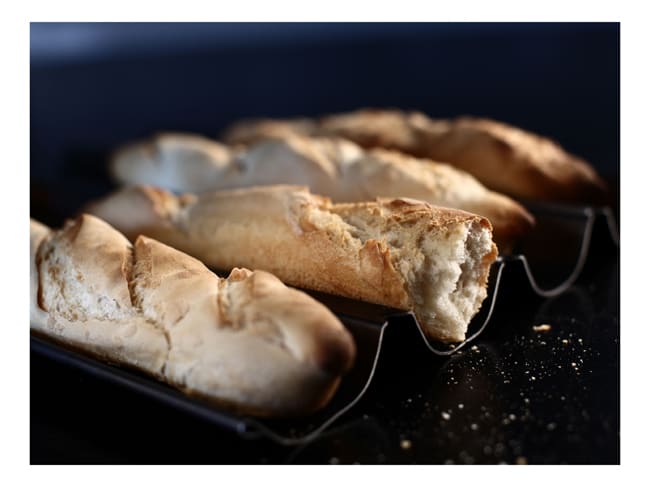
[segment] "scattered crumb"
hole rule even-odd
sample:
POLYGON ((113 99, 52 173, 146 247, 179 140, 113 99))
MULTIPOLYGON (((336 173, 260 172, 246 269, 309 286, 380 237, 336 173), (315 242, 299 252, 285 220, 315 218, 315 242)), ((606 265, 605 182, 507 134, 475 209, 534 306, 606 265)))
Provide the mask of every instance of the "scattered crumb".
POLYGON ((478 429, 478 425, 476 423, 472 423, 470 426, 471 430, 476 431, 478 429))
POLYGON ((567 343, 569 343, 567 339, 563 339, 562 342, 562 344, 567 345, 569 344, 567 343))
POLYGON ((461 410, 464 408, 464 404, 463 403, 459 403, 458 405, 458 409, 462 409, 461 410))
POLYGON ((551 326, 550 324, 540 324, 542 325, 533 326, 533 330, 536 332, 546 332, 550 331, 552 327, 551 326))
POLYGON ((441 414, 442 418, 445 420, 449 420, 450 418, 450 414, 446 412, 443 411, 441 414))
POLYGON ((527 465, 528 463, 527 458, 522 456, 518 456, 520 457, 517 457, 516 462, 517 465, 527 465))
POLYGON ((411 448, 412 444, 410 440, 406 439, 405 439, 400 442, 400 447, 405 450, 407 450, 411 448))

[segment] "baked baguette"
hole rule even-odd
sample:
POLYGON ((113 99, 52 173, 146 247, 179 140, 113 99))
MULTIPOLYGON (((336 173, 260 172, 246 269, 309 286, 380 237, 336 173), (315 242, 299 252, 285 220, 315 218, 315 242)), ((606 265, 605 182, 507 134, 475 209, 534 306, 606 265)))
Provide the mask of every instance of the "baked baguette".
POLYGON ((396 110, 364 110, 328 116, 316 120, 302 119, 282 121, 266 120, 242 122, 234 125, 225 133, 225 140, 231 143, 248 143, 271 136, 286 136, 293 133, 315 135, 334 135, 344 137, 366 147, 381 147, 394 149, 419 157, 445 162, 471 174, 487 187, 516 198, 574 203, 605 203, 608 196, 607 186, 591 166, 581 159, 568 153, 551 140, 493 120, 465 117, 452 120, 432 119, 420 112, 404 112, 396 110))
POLYGON ((137 368, 192 394, 207 398, 239 411, 262 416, 288 416, 309 413, 323 406, 335 392, 342 374, 350 368, 355 356, 355 346, 351 335, 328 309, 304 293, 287 287, 269 273, 234 268, 227 279, 219 278, 197 260, 159 242, 143 236, 138 237, 133 245, 118 231, 94 216, 82 215, 58 232, 31 220, 31 327, 38 332, 107 360, 137 368))
POLYGON ((373 200, 377 197, 407 197, 426 201, 434 205, 461 209, 487 217, 492 224, 495 240, 502 251, 508 251, 519 238, 530 231, 535 220, 522 206, 506 196, 488 190, 469 174, 447 165, 419 159, 383 149, 365 150, 353 143, 339 138, 316 138, 294 135, 262 141, 249 147, 230 150, 227 146, 200 136, 179 134, 162 134, 148 141, 132 144, 118 151, 112 162, 112 172, 119 181, 132 184, 150 184, 174 191, 199 193, 204 191, 283 183, 306 185, 316 194, 329 197, 335 202, 356 202, 373 200))
POLYGON ((327 198, 310 194, 307 188, 279 185, 177 196, 169 192, 151 187, 127 187, 89 206, 86 210, 105 219, 131 238, 141 233, 167 243, 196 257, 215 269, 245 266, 270 271, 288 284, 384 305, 403 310, 412 310, 428 335, 438 340, 451 342, 463 340, 469 323, 486 297, 486 287, 490 266, 497 256, 497 249, 491 238, 491 225, 485 218, 458 210, 434 207, 424 202, 410 199, 378 199, 374 202, 334 204, 327 198))

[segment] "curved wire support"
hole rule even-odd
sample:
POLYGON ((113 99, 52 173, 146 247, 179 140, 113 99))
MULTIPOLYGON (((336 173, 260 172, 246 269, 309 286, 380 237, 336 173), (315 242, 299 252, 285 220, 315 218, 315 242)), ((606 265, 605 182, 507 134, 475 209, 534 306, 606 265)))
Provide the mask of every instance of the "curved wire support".
POLYGON ((605 216, 606 220, 610 233, 612 239, 616 246, 620 246, 620 238, 618 226, 615 217, 611 208, 609 207, 600 208, 600 212, 605 216))
MULTIPOLYGON (((487 315, 478 330, 462 342, 447 350, 439 350, 433 346, 412 312, 410 313, 424 343, 431 352, 439 356, 449 356, 457 352, 482 334, 491 320, 500 288, 503 270, 508 262, 521 262, 532 289, 536 294, 542 297, 554 297, 564 292, 574 284, 582 271, 587 259, 597 214, 593 208, 584 208, 583 212, 587 219, 576 264, 568 277, 559 285, 551 289, 542 289, 535 279, 527 259, 524 255, 499 256, 495 262, 498 266, 495 282, 487 315)), ((304 445, 316 439, 336 421, 355 406, 364 397, 374 378, 382 349, 385 332, 389 324, 388 320, 382 324, 377 344, 377 348, 369 375, 361 391, 348 403, 311 432, 301 437, 294 438, 281 435, 257 420, 249 419, 245 420, 246 428, 239 433, 243 436, 251 439, 264 436, 284 446, 304 445)), ((597 211, 605 216, 612 239, 617 246, 619 245, 619 236, 614 216, 610 208, 602 208, 597 211)))
MULTIPOLYGON (((533 274, 528 261, 524 255, 520 254, 511 256, 510 260, 517 261, 521 261, 522 264, 532 289, 538 295, 546 298, 558 296, 571 287, 575 282, 583 270, 587 258, 592 236, 596 215, 595 211, 591 208, 585 208, 584 213, 587 218, 578 257, 575 265, 571 273, 564 281, 554 288, 548 289, 542 289, 537 282, 533 274)), ((612 231, 611 222, 608 218, 608 223, 611 233, 612 231)))
MULTIPOLYGON (((377 349, 369 375, 361 391, 347 404, 331 416, 313 431, 302 437, 293 438, 280 435, 262 423, 252 419, 246 420, 247 426, 251 426, 252 430, 247 430, 240 433, 245 438, 258 438, 261 434, 282 445, 289 446, 301 445, 312 441, 321 435, 326 429, 358 403, 363 397, 369 388, 374 378, 382 349, 385 332, 389 324, 389 319, 382 324, 377 344, 377 349)), ((485 329, 490 321, 494 309, 503 270, 505 263, 502 259, 496 259, 499 266, 487 316, 477 331, 464 341, 451 350, 438 350, 432 346, 413 314, 413 322, 419 332, 426 347, 435 354, 441 356, 448 356, 456 352, 480 335, 485 329)))
POLYGON ((499 266, 497 272, 496 279, 487 316, 482 324, 477 331, 450 350, 441 350, 437 349, 431 345, 428 338, 419 323, 417 327, 424 342, 428 349, 435 354, 441 356, 448 356, 455 353, 482 334, 490 321, 492 316, 501 282, 502 273, 506 263, 500 256, 496 262, 499 266))
POLYGON ((246 430, 240 434, 247 438, 256 438, 260 436, 260 433, 278 443, 287 446, 301 445, 312 441, 322 434, 333 423, 351 409, 361 400, 370 386, 374 377, 379 359, 382 349, 384 335, 390 321, 385 321, 381 327, 377 345, 377 349, 370 372, 365 384, 359 393, 347 404, 331 416, 313 431, 302 437, 293 438, 280 435, 257 420, 251 419, 246 420, 246 424, 255 428, 255 430, 246 430))

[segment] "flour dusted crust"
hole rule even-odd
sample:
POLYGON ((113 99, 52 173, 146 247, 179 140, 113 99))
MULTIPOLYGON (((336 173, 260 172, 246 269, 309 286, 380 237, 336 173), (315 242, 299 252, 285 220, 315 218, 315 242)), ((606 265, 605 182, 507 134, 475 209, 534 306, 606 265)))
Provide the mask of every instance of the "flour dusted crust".
POLYGON ((373 202, 334 204, 327 198, 311 194, 306 188, 280 185, 214 192, 178 197, 166 191, 149 187, 128 187, 88 207, 87 211, 104 218, 131 238, 143 234, 167 243, 198 258, 212 268, 225 269, 235 266, 245 266, 269 271, 288 284, 407 310, 413 310, 424 329, 433 338, 445 341, 462 341, 469 322, 478 310, 486 296, 486 284, 491 263, 497 258, 497 248, 492 241, 490 221, 482 217, 458 210, 434 207, 424 202, 405 198, 393 199, 380 198, 373 202))
POLYGON ((367 148, 380 147, 393 149, 419 157, 448 163, 473 175, 488 188, 518 198, 524 199, 597 204, 605 201, 608 194, 607 186, 590 165, 583 160, 568 153, 552 140, 506 124, 487 119, 464 117, 451 120, 430 118, 423 113, 394 110, 365 109, 352 112, 326 116, 316 120, 302 119, 285 121, 262 120, 237 123, 226 132, 225 139, 231 143, 248 143, 278 134, 336 135, 353 141, 367 148))
POLYGON ((365 150, 355 143, 336 137, 311 137, 293 133, 289 130, 272 131, 273 138, 262 140, 247 147, 230 148, 210 139, 184 134, 163 134, 144 142, 131 144, 120 151, 112 162, 112 170, 118 180, 131 184, 151 184, 171 190, 198 193, 205 191, 285 183, 306 185, 315 193, 329 197, 335 202, 356 202, 372 200, 378 197, 406 197, 426 201, 437 206, 457 208, 487 217, 493 225, 495 242, 505 252, 533 228, 534 219, 520 204, 501 194, 488 190, 472 176, 449 165, 412 157, 396 151, 381 149, 365 150))
POLYGON ((288 416, 309 413, 323 406, 333 395, 343 374, 351 367, 355 354, 354 340, 334 315, 322 305, 300 291, 288 288, 268 272, 233 269, 227 279, 219 278, 197 260, 155 240, 140 235, 132 245, 125 237, 102 220, 89 215, 82 215, 55 233, 31 220, 31 328, 54 339, 108 360, 140 369, 192 394, 198 395, 243 412, 264 416, 288 416))

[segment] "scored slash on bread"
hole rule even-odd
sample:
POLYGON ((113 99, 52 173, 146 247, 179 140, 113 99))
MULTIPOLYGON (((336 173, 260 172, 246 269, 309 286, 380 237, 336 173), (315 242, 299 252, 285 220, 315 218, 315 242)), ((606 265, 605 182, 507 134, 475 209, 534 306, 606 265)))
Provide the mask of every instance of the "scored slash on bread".
POLYGON ((470 320, 478 311, 487 294, 486 287, 490 267, 497 257, 497 246, 492 242, 491 225, 486 218, 459 210, 434 207, 424 202, 405 198, 393 199, 380 198, 373 202, 334 204, 327 198, 311 194, 306 187, 278 185, 178 196, 164 190, 143 186, 125 188, 87 207, 87 212, 100 216, 131 238, 141 234, 150 236, 188 253, 216 270, 242 266, 269 271, 288 284, 375 303, 404 310, 413 310, 424 331, 434 339, 450 342, 463 341, 470 320))
POLYGON ((487 189, 472 176, 449 165, 412 157, 398 152, 384 149, 365 150, 353 142, 334 137, 314 137, 292 134, 262 141, 245 148, 232 148, 200 136, 184 134, 161 134, 148 141, 132 143, 118 151, 112 161, 111 168, 116 180, 131 184, 150 184, 174 191, 198 193, 205 191, 275 184, 296 184, 308 186, 313 193, 329 197, 335 202, 360 202, 382 197, 394 198, 405 197, 426 201, 434 205, 460 209, 487 217, 493 225, 494 238, 502 252, 508 251, 523 236, 530 232, 535 220, 521 205, 508 197, 487 189))
POLYGON ((289 288, 268 272, 233 269, 227 279, 219 278, 196 259, 148 237, 140 236, 132 244, 114 228, 94 216, 83 215, 55 232, 35 221, 30 221, 31 275, 31 328, 37 332, 101 358, 140 369, 191 394, 206 398, 241 412, 263 416, 289 416, 309 413, 325 405, 337 389, 342 375, 351 368, 355 355, 354 339, 336 317, 324 306, 301 291, 289 288))
POLYGON ((316 119, 274 120, 266 119, 239 122, 230 127, 223 136, 228 143, 248 144, 270 137, 286 137, 293 134, 343 137, 367 148, 384 147, 419 157, 447 163, 472 175, 488 188, 518 198, 533 200, 591 204, 604 204, 608 197, 608 187, 592 167, 583 160, 567 152, 552 140, 503 123, 487 119, 464 117, 451 120, 430 118, 423 113, 394 110, 364 109, 356 111, 326 116, 316 119))

